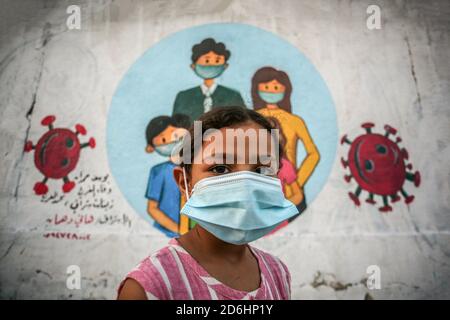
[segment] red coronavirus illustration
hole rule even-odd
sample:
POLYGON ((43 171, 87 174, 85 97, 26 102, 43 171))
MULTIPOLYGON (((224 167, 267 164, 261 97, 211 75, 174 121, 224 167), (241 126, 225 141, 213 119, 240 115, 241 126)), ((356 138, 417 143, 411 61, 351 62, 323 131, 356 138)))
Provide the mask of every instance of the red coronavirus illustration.
POLYGON ((374 195, 378 195, 382 197, 383 201, 383 206, 378 209, 382 212, 392 211, 392 207, 388 203, 389 197, 392 203, 399 201, 401 199, 398 193, 401 193, 406 204, 410 204, 414 200, 414 196, 407 194, 403 187, 405 180, 412 181, 417 188, 420 184, 421 179, 419 171, 412 173, 413 165, 407 162, 409 156, 407 150, 398 145, 402 140, 399 136, 394 141, 389 138, 390 135, 397 135, 397 130, 388 125, 384 125, 385 135, 372 133, 373 123, 365 123, 361 125, 366 131, 366 133, 357 137, 354 141, 350 141, 345 134, 341 140, 341 144, 348 143, 350 147, 347 160, 341 158, 342 166, 350 169, 350 174, 344 177, 348 183, 353 178, 358 185, 355 192, 348 192, 349 196, 356 206, 360 206, 360 201, 359 196, 362 190, 368 191, 369 195, 365 202, 371 204, 375 204, 374 195))
POLYGON ((41 124, 44 126, 48 126, 49 130, 41 137, 35 146, 31 141, 27 141, 25 145, 24 150, 28 152, 34 149, 34 160, 36 168, 44 175, 43 181, 35 183, 34 190, 37 195, 47 194, 48 190, 46 183, 49 178, 56 179, 63 179, 64 183, 62 189, 66 193, 71 191, 75 187, 75 182, 69 180, 68 176, 75 168, 79 159, 81 149, 88 146, 94 148, 96 143, 94 138, 90 138, 88 142, 84 143, 80 143, 78 135, 85 135, 87 131, 83 125, 77 124, 75 127, 75 132, 65 128, 54 128, 53 124, 56 118, 52 114, 42 119, 41 124))

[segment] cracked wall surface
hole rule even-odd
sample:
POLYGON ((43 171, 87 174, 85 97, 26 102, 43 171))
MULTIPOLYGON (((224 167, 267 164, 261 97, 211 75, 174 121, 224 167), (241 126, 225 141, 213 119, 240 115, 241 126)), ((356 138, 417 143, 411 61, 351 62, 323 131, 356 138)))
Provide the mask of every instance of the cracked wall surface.
POLYGON ((110 173, 106 149, 106 120, 112 96, 119 82, 132 63, 146 50, 168 35, 192 26, 216 22, 246 23, 270 31, 294 45, 313 63, 327 84, 336 107, 339 132, 354 137, 361 133, 360 123, 371 121, 381 128, 386 122, 398 129, 414 165, 422 174, 421 187, 414 190, 414 204, 396 206, 394 212, 382 213, 367 204, 357 208, 348 198, 349 186, 343 179, 344 172, 338 159, 346 156, 347 149, 339 146, 334 165, 326 185, 302 216, 272 236, 255 242, 255 246, 279 256, 289 267, 292 277, 292 298, 297 299, 409 299, 450 298, 450 90, 450 6, 448 1, 260 1, 254 0, 190 1, 78 1, 83 17, 81 30, 68 30, 66 25, 68 1, 3 0, 0 12, 0 278, 0 299, 112 299, 123 276, 143 258, 167 243, 167 238, 137 215, 121 193, 110 173), (65 230, 56 232, 52 226, 64 223, 60 215, 80 205, 76 195, 84 192, 79 188, 69 195, 61 192, 62 181, 52 181, 47 196, 39 197, 33 193, 33 185, 42 178, 33 163, 33 155, 24 152, 24 143, 29 140, 37 141, 47 129, 41 125, 41 119, 48 114, 56 114, 55 126, 73 129, 79 122, 87 128, 87 137, 96 137, 96 149, 83 150, 73 178, 81 185, 96 191, 98 197, 89 198, 90 210, 75 213, 80 218, 65 230), (382 27, 379 31, 366 28, 367 6, 376 3, 381 9, 382 27), (67 289, 67 268, 72 265, 80 266, 81 290, 67 289), (381 289, 369 289, 367 268, 372 265, 380 267, 381 289), (91 215, 95 216, 95 223, 89 223, 91 215))

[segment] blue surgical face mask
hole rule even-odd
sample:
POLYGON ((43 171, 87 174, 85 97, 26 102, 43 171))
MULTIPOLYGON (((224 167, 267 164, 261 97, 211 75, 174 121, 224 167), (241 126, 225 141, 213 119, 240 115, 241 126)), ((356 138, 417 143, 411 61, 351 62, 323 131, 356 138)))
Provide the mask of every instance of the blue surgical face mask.
POLYGON ((155 151, 162 156, 167 157, 171 156, 173 151, 182 141, 181 139, 170 143, 155 146, 155 151))
POLYGON ((221 240, 236 245, 248 243, 257 239, 269 233, 284 221, 298 214, 297 207, 284 197, 279 179, 257 173, 246 171, 240 171, 233 173, 205 178, 196 183, 190 197, 188 193, 186 175, 184 179, 187 201, 180 212, 194 220, 205 229, 221 240))
POLYGON ((211 79, 219 77, 224 71, 225 69, 225 64, 219 65, 203 65, 195 64, 194 70, 196 74, 200 77, 204 79, 211 79))
POLYGON ((262 91, 258 91, 258 93, 261 99, 267 103, 271 104, 275 104, 283 100, 284 96, 284 92, 276 93, 262 91))

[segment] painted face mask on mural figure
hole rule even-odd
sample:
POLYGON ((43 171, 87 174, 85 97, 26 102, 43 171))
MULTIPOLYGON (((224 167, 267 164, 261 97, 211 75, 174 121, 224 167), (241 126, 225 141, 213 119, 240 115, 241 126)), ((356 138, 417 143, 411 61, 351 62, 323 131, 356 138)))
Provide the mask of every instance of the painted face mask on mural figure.
POLYGON ((187 202, 180 212, 193 219, 205 229, 220 239, 228 243, 239 245, 248 243, 264 236, 269 233, 284 221, 298 214, 297 208, 283 196, 280 179, 262 174, 248 171, 241 171, 202 179, 195 184, 190 196, 189 194, 185 171, 183 171, 187 202))
POLYGON ((203 79, 213 79, 218 77, 224 72, 225 68, 225 64, 219 65, 205 65, 195 64, 195 66, 194 70, 197 75, 203 79))
POLYGON ((156 146, 155 147, 155 151, 162 156, 167 157, 171 156, 173 152, 176 148, 182 144, 182 139, 180 139, 180 140, 169 143, 156 146))
POLYGON ((284 96, 284 93, 282 92, 272 92, 258 91, 258 93, 261 99, 267 103, 271 104, 275 104, 283 100, 284 96))

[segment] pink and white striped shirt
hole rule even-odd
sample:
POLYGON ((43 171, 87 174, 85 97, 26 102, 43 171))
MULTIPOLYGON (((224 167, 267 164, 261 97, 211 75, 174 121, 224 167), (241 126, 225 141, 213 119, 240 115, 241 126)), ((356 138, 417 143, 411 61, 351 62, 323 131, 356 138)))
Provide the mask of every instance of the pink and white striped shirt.
POLYGON ((138 282, 146 292, 148 299, 168 300, 290 300, 290 283, 291 279, 289 271, 283 262, 272 255, 256 248, 249 246, 252 252, 257 259, 261 275, 260 287, 252 292, 241 291, 231 288, 212 277, 207 272, 179 243, 175 238, 170 240, 168 245, 146 258, 131 271, 120 284, 118 291, 119 294, 126 279, 131 278, 138 282))

